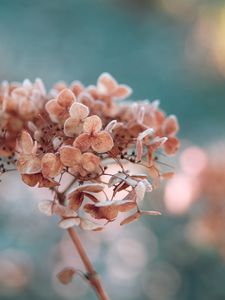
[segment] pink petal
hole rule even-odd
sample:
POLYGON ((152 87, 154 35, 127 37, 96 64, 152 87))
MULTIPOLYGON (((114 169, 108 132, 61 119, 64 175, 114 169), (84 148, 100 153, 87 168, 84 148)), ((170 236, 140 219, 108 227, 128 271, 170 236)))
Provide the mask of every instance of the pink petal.
POLYGON ((19 145, 21 149, 24 154, 31 154, 33 149, 34 143, 32 138, 28 132, 24 130, 23 130, 19 141, 19 145))
POLYGON ((173 135, 174 136, 179 130, 179 126, 176 116, 172 115, 170 116, 168 116, 165 120, 163 124, 163 128, 164 134, 165 136, 169 136, 173 135))
POLYGON ((38 207, 39 211, 48 216, 51 216, 53 213, 53 209, 52 211, 53 206, 53 202, 49 200, 45 200, 41 201, 38 205, 38 207))
POLYGON ((59 227, 61 227, 63 229, 67 229, 72 227, 76 225, 77 227, 80 223, 80 218, 78 217, 72 217, 64 219, 59 222, 59 227))
POLYGON ((92 134, 99 132, 102 128, 102 122, 100 118, 96 115, 92 115, 94 116, 91 116, 85 119, 83 126, 83 129, 85 133, 92 134))
POLYGON ((41 161, 39 158, 30 156, 24 155, 21 154, 17 162, 17 168, 21 174, 36 174, 41 172, 41 161))
POLYGON ((59 158, 59 157, 52 153, 46 153, 42 158, 41 163, 42 173, 44 177, 49 178, 53 178, 57 176, 61 173, 63 166, 59 158))
POLYGON ((83 152, 88 151, 91 146, 91 138, 88 133, 84 133, 80 135, 75 139, 75 140, 73 144, 74 147, 78 148, 83 152))
POLYGON ((75 104, 74 102, 70 108, 69 112, 71 117, 78 120, 82 120, 88 116, 89 114, 89 108, 86 106, 84 104, 75 102, 75 104))
POLYGON ((71 167, 80 163, 82 156, 81 151, 77 148, 70 146, 63 146, 60 150, 60 159, 64 166, 71 167))
POLYGON ((70 267, 67 267, 65 268, 57 274, 57 277, 61 283, 66 285, 71 282, 73 278, 76 273, 76 270, 70 267))
POLYGON ((73 92, 69 89, 64 89, 58 94, 57 98, 57 102, 62 106, 66 108, 70 107, 75 100, 76 102, 76 98, 73 92))
POLYGON ((99 77, 97 83, 97 87, 98 91, 102 94, 109 94, 113 93, 116 89, 118 85, 118 84, 114 78, 108 73, 102 73, 99 77))
POLYGON ((93 222, 87 219, 81 218, 80 224, 80 228, 84 230, 96 230, 102 228, 99 225, 99 224, 93 222))
POLYGON ((111 136, 108 132, 104 131, 100 131, 102 132, 97 133, 95 137, 93 138, 92 139, 92 144, 91 142, 92 149, 98 153, 102 153, 110 151, 113 147, 114 145, 113 140, 111 136))
POLYGON ((64 131, 65 135, 69 137, 73 137, 80 134, 81 133, 83 128, 83 124, 81 123, 79 119, 75 119, 70 117, 71 118, 66 119, 66 120, 64 124, 64 131))
POLYGON ((82 160, 81 162, 82 166, 85 170, 89 172, 93 172, 96 171, 96 170, 99 166, 100 162, 100 158, 95 155, 92 153, 84 153, 82 156, 82 160))
POLYGON ((73 81, 70 86, 70 88, 76 97, 78 97, 80 94, 84 89, 84 85, 79 81, 73 81))
POLYGON ((119 85, 115 91, 114 91, 112 95, 113 99, 120 100, 122 100, 128 97, 132 94, 132 90, 129 86, 125 85, 119 85))
POLYGON ((45 108, 48 113, 50 117, 53 122, 57 123, 62 115, 64 114, 65 110, 57 101, 58 100, 53 99, 53 100, 48 101, 45 106, 45 108))
POLYGON ((121 225, 129 224, 130 223, 136 221, 141 217, 141 213, 140 212, 136 212, 136 213, 124 219, 120 224, 121 225))

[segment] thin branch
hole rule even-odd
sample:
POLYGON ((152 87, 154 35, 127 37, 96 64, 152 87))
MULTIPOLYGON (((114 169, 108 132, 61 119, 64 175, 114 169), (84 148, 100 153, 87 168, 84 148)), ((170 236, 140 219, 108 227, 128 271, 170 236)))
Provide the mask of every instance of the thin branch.
POLYGON ((78 235, 77 234, 74 228, 68 228, 67 230, 72 241, 75 247, 78 252, 81 259, 86 269, 89 281, 95 290, 97 295, 100 300, 110 300, 106 292, 103 287, 100 279, 87 255, 78 235))

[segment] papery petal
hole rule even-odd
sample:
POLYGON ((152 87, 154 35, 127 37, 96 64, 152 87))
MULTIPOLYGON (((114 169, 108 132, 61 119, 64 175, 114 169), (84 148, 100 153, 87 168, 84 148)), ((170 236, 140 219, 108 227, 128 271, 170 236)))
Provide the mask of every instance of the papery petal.
POLYGON ((63 229, 67 229, 72 227, 76 225, 77 226, 79 226, 80 222, 80 218, 78 217, 70 217, 72 218, 67 218, 60 221, 59 223, 59 227, 61 227, 63 229))
POLYGON ((53 99, 53 100, 48 101, 45 106, 45 108, 49 115, 52 121, 53 122, 57 123, 62 115, 65 113, 65 109, 59 104, 58 104, 57 100, 53 99))
POLYGON ((137 197, 137 202, 139 202, 143 200, 145 195, 146 189, 146 188, 145 184, 141 181, 140 181, 135 188, 136 195, 137 197))
POLYGON ((83 127, 84 132, 89 134, 93 134, 99 132, 102 128, 102 122, 100 118, 96 115, 92 115, 94 116, 87 117, 84 122, 83 127))
POLYGON ((70 208, 66 206, 62 205, 58 203, 54 203, 53 208, 53 212, 58 215, 64 218, 73 218, 78 216, 77 213, 70 208))
POLYGON ((162 146, 164 144, 165 144, 168 139, 167 137, 155 137, 151 142, 150 144, 149 144, 152 150, 155 150, 162 146))
POLYGON ((180 141, 177 138, 173 137, 169 137, 165 144, 164 145, 164 149, 166 154, 170 155, 175 154, 175 152, 179 149, 180 145, 180 141))
POLYGON ((25 155, 21 154, 17 162, 17 168, 21 174, 36 174, 41 172, 41 161, 39 158, 25 155))
POLYGON ((132 90, 129 86, 125 85, 119 85, 116 89, 112 94, 113 99, 120 100, 122 100, 128 97, 132 94, 132 90))
POLYGON ((142 140, 137 139, 136 146, 136 160, 137 162, 141 161, 143 153, 143 144, 142 140))
POLYGON ((26 174, 22 174, 21 177, 24 183, 31 187, 33 187, 37 185, 39 181, 40 175, 41 174, 29 174, 31 175, 26 174))
POLYGON ((69 89, 64 89, 58 94, 57 98, 57 102, 62 106, 65 108, 67 108, 71 106, 72 104, 76 99, 76 98, 73 92, 69 89))
POLYGON ((98 99, 98 91, 96 87, 97 86, 91 85, 87 87, 86 90, 94 99, 98 99))
POLYGON ((120 205, 119 206, 119 211, 122 212, 126 212, 131 210, 136 207, 137 207, 136 203, 132 202, 128 202, 124 203, 120 205))
POLYGON ((38 208, 40 212, 48 216, 51 216, 53 213, 53 209, 52 211, 53 205, 53 201, 49 200, 44 200, 42 201, 38 204, 38 208))
POLYGON ((57 277, 58 279, 61 283, 66 285, 71 282, 73 278, 76 273, 76 270, 75 269, 70 267, 67 267, 65 268, 57 274, 57 277))
POLYGON ((78 148, 83 152, 88 151, 91 145, 91 138, 88 133, 84 133, 80 135, 75 139, 75 140, 73 144, 73 146, 78 148))
POLYGON ((143 140, 146 136, 152 135, 154 133, 154 129, 153 128, 149 128, 139 134, 137 139, 139 140, 143 140))
POLYGON ((70 86, 70 88, 76 97, 78 97, 80 94, 84 89, 84 85, 79 81, 73 81, 70 86))
POLYGON ((79 95, 78 100, 79 102, 90 108, 94 105, 94 100, 92 96, 87 92, 83 92, 79 95))
POLYGON ((171 115, 169 116, 168 116, 165 120, 163 124, 163 127, 162 127, 164 135, 167 136, 175 135, 179 130, 179 126, 176 116, 172 115, 171 115))
POLYGON ((64 166, 71 167, 80 163, 82 156, 81 151, 77 148, 70 146, 64 146, 60 149, 59 154, 60 152, 60 159, 64 166))
POLYGON ((121 225, 129 224, 130 223, 136 221, 141 217, 141 213, 140 212, 136 212, 136 213, 124 219, 120 224, 121 225))
POLYGON ((32 138, 28 132, 24 130, 23 130, 19 141, 19 145, 21 149, 24 154, 31 154, 34 146, 34 143, 32 138))
POLYGON ((82 166, 86 171, 91 172, 95 172, 98 167, 100 163, 100 158, 92 153, 84 153, 82 156, 82 160, 81 162, 82 166))
POLYGON ((68 198, 69 202, 69 208, 74 211, 76 211, 80 208, 82 204, 84 199, 84 195, 82 193, 76 192, 78 193, 70 193, 67 198, 68 198))
POLYGON ((99 225, 99 224, 93 222, 87 219, 81 218, 80 224, 80 228, 84 230, 97 230, 102 228, 99 225))
POLYGON ((48 178, 48 179, 42 176, 44 175, 41 174, 37 174, 40 175, 39 182, 39 183, 38 187, 41 188, 43 187, 50 188, 54 187, 59 186, 59 183, 51 178, 48 178))
POLYGON ((108 206, 104 207, 97 207, 93 204, 86 204, 84 207, 84 211, 88 213, 93 217, 96 219, 106 219, 110 221, 114 220, 117 216, 119 211, 117 206, 115 205, 108 206))
POLYGON ((110 123, 109 122, 105 128, 105 131, 107 131, 111 133, 115 126, 116 126, 117 122, 117 120, 112 120, 110 123))
POLYGON ((42 158, 41 163, 42 173, 44 177, 49 178, 53 178, 59 175, 61 172, 63 168, 63 166, 61 162, 59 157, 52 153, 46 153, 42 158))
POLYGON ((66 119, 65 123, 64 124, 64 132, 66 136, 71 137, 75 137, 73 136, 78 135, 82 132, 83 126, 79 119, 75 119, 70 117, 71 118, 66 119))
POLYGON ((158 216, 162 214, 158 211, 141 211, 141 214, 144 215, 151 215, 158 216))
POLYGON ((68 197, 73 193, 81 192, 83 191, 87 192, 98 193, 104 190, 105 186, 103 184, 93 183, 91 184, 84 184, 75 188, 68 196, 68 197))
POLYGON ((118 85, 117 81, 108 73, 102 73, 99 77, 97 83, 97 88, 100 94, 106 94, 114 92, 118 85))
POLYGON ((114 145, 113 140, 111 136, 108 132, 104 131, 100 131, 102 132, 97 133, 95 137, 93 138, 92 139, 91 145, 93 150, 99 153, 102 153, 107 152, 111 150, 113 146, 114 145))
POLYGON ((75 102, 75 104, 74 102, 70 108, 69 112, 71 117, 78 120, 82 120, 88 116, 89 114, 89 108, 86 106, 84 104, 75 102))

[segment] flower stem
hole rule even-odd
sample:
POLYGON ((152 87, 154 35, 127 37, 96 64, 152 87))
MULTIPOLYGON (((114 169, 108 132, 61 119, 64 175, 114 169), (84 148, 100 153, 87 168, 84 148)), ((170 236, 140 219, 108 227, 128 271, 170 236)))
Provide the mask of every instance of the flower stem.
POLYGON ((79 254, 80 257, 85 267, 88 274, 88 277, 89 281, 95 290, 97 295, 100 300, 110 300, 102 285, 101 281, 92 264, 86 253, 84 248, 82 244, 78 235, 74 229, 75 228, 69 228, 67 230, 72 241, 79 254))

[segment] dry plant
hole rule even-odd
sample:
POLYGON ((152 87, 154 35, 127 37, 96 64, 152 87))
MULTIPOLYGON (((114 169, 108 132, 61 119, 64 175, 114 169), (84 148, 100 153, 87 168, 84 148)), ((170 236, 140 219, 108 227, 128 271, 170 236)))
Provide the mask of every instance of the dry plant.
POLYGON ((165 164, 159 160, 159 156, 171 155, 175 153, 179 146, 179 141, 176 137, 179 128, 175 115, 167 116, 159 107, 159 101, 126 102, 118 104, 117 100, 123 100, 129 97, 132 91, 130 87, 119 83, 108 73, 103 73, 98 79, 96 85, 85 86, 79 81, 72 82, 69 86, 63 82, 56 83, 51 90, 47 93, 42 81, 38 79, 33 83, 26 79, 23 83, 14 83, 2 82, 0 90, 0 151, 1 161, 0 170, 2 174, 15 170, 19 172, 24 183, 31 187, 47 188, 51 191, 52 199, 39 202, 39 210, 49 216, 56 214, 60 217, 59 226, 67 230, 84 264, 86 271, 82 272, 68 266, 57 275, 63 284, 68 284, 76 273, 88 280, 95 290, 100 300, 109 299, 96 272, 85 251, 74 227, 79 227, 84 230, 98 231, 103 229, 107 224, 114 221, 121 212, 126 215, 120 224, 124 225, 139 219, 142 215, 160 215, 158 211, 143 211, 140 206, 144 196, 158 186, 161 178, 169 178, 174 173, 170 171, 162 172, 159 167, 165 164), (144 174, 134 173, 127 169, 128 163, 145 168, 144 174), (114 163, 120 171, 116 172, 109 171, 108 165, 114 163))

